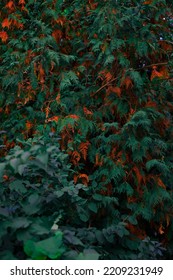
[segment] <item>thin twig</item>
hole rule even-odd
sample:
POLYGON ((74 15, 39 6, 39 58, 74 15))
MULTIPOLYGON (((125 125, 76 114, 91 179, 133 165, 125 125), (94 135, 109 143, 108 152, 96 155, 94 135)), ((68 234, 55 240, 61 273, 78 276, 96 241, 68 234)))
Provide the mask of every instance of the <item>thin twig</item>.
POLYGON ((122 76, 119 75, 118 77, 114 78, 113 79, 109 81, 101 87, 94 93, 90 96, 94 96, 95 95, 105 87, 116 80, 120 77, 122 76))
MULTIPOLYGON (((160 63, 156 63, 148 65, 146 65, 140 68, 134 69, 131 68, 126 70, 126 72, 131 71, 135 70, 134 71, 140 70, 145 68, 149 68, 155 66, 167 65, 169 63, 167 62, 162 62, 160 63)), ((115 81, 120 77, 122 76, 118 75, 120 76, 116 77, 109 81, 98 89, 98 90, 91 95, 91 97, 95 96, 95 95, 108 85, 113 82, 115 81)))
POLYGON ((165 42, 169 44, 172 44, 173 46, 173 42, 172 42, 168 40, 163 40, 161 41, 165 42))
POLYGON ((149 68, 155 66, 167 65, 169 63, 167 62, 163 62, 161 63, 155 63, 148 65, 146 65, 140 68, 136 69, 133 70, 139 70, 145 68, 149 68))

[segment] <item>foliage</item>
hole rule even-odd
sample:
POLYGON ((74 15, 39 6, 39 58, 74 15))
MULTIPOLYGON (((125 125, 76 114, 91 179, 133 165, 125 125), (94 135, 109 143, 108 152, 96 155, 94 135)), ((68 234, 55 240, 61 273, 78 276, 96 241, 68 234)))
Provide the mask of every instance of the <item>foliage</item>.
MULTIPOLYGON (((19 146, 15 146, 6 157, 4 161, 0 166, 0 170, 3 175, 1 178, 1 199, 0 212, 1 228, 0 232, 1 240, 1 259, 24 259, 28 257, 34 259, 83 259, 128 258, 132 259, 145 257, 150 254, 151 248, 143 254, 145 248, 139 239, 131 241, 132 237, 126 227, 128 225, 120 219, 122 219, 119 211, 113 209, 118 203, 115 198, 107 197, 103 195, 94 193, 83 184, 75 184, 70 178, 72 171, 67 159, 67 155, 60 151, 58 145, 53 145, 57 139, 51 136, 49 143, 45 143, 42 138, 36 139, 29 139, 26 143, 23 149, 19 146), (141 246, 140 251, 137 246, 141 246)), ((162 249, 157 248, 160 250, 156 255, 162 254, 162 249)), ((153 250, 158 247, 153 246, 153 250)))
POLYGON ((172 139, 172 114, 173 110, 172 95, 172 50, 173 46, 172 37, 173 18, 171 1, 162 0, 142 1, 111 1, 77 0, 71 1, 35 0, 23 1, 12 0, 0 2, 0 54, 0 104, 1 132, 0 171, 3 177, 1 191, 3 199, 1 209, 3 219, 1 233, 4 240, 2 251, 9 247, 9 253, 18 258, 15 247, 20 245, 23 259, 27 255, 31 258, 87 258, 90 251, 94 258, 130 258, 150 258, 152 251, 154 257, 159 259, 160 246, 166 248, 163 258, 171 258, 173 248, 172 232, 173 228, 172 163, 173 146, 172 139), (48 251, 44 240, 52 244, 57 243, 57 250, 48 251), (57 218, 58 230, 52 233, 50 229, 57 218), (17 207, 14 213, 5 208, 12 207, 13 203, 17 207), (152 249, 147 254, 147 246, 152 249))

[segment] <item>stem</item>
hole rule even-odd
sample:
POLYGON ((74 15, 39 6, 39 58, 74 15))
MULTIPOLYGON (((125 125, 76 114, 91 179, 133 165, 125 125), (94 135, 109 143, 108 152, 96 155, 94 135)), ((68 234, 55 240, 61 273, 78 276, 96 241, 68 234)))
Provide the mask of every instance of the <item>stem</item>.
MULTIPOLYGON (((126 70, 126 72, 129 71, 135 70, 134 71, 140 70, 145 68, 149 68, 153 66, 157 66, 166 65, 169 63, 167 62, 162 62, 160 63, 155 63, 148 65, 146 65, 140 68, 134 69, 131 68, 126 70)), ((109 81, 98 89, 96 92, 91 95, 92 98, 94 96, 99 92, 105 87, 111 83, 115 81, 120 77, 122 76, 120 75, 117 77, 116 77, 109 81)))

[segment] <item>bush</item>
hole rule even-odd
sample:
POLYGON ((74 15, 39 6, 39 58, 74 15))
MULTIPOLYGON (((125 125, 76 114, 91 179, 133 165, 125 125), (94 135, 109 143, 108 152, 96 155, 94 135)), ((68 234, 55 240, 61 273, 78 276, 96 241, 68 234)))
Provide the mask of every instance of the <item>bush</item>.
POLYGON ((146 243, 131 235, 116 208, 119 202, 114 198, 108 197, 92 191, 83 184, 75 184, 72 179, 73 171, 67 155, 58 148, 58 137, 53 136, 44 141, 43 137, 30 139, 10 150, 4 161, 0 163, 1 181, 0 196, 1 194, 0 215, 1 226, 0 231, 0 259, 7 259, 99 259, 129 259, 150 258, 159 256, 163 253, 160 244, 152 243, 152 248, 148 248, 146 243), (156 247, 155 255, 152 255, 156 247))

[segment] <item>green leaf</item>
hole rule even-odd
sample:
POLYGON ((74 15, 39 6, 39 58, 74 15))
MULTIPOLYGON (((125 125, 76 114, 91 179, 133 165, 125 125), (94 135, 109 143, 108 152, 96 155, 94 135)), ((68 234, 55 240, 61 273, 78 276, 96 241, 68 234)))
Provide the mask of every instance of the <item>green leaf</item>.
POLYGON ((98 260, 100 255, 99 254, 98 252, 93 249, 85 249, 82 253, 81 252, 77 258, 77 260, 98 260))
POLYGON ((98 211, 96 203, 92 202, 91 201, 88 205, 88 207, 92 212, 97 213, 97 209, 98 211))
POLYGON ((78 213, 81 220, 81 221, 86 222, 89 220, 89 213, 85 210, 87 209, 83 209, 83 208, 79 206, 77 207, 78 209, 78 213))
POLYGON ((0 259, 3 260, 17 260, 17 259, 10 250, 4 250, 6 251, 1 251, 0 254, 0 259))
POLYGON ((62 254, 65 250, 63 247, 60 247, 63 245, 62 240, 62 236, 63 236, 62 232, 58 231, 60 232, 56 233, 56 236, 52 237, 49 238, 42 241, 36 243, 36 251, 37 251, 47 256, 51 259, 58 259, 60 258, 62 254))
POLYGON ((62 247, 63 243, 62 242, 62 236, 63 236, 62 232, 58 231, 60 232, 56 232, 56 236, 51 237, 47 239, 38 242, 34 242, 31 240, 27 240, 29 241, 25 242, 24 249, 25 253, 31 257, 33 259, 46 259, 46 257, 49 257, 51 259, 59 259, 64 252, 66 248, 62 247))
POLYGON ((47 166, 48 162, 48 157, 49 157, 48 153, 43 153, 41 154, 36 156, 36 159, 40 161, 43 165, 47 166))
POLYGON ((27 228, 31 223, 31 221, 24 217, 16 217, 15 219, 14 217, 11 225, 12 228, 16 229, 23 228, 27 228))
POLYGON ((56 191, 55 190, 55 195, 59 198, 63 196, 64 195, 64 191, 60 190, 56 191))
POLYGON ((18 173, 22 176, 28 165, 26 164, 20 164, 18 167, 18 173))
POLYGON ((128 217, 128 220, 131 224, 136 225, 138 224, 138 222, 135 216, 132 216, 128 217))
POLYGON ((21 161, 19 158, 15 158, 11 159, 9 163, 10 163, 11 167, 13 168, 15 173, 18 171, 18 166, 20 165, 21 161))
POLYGON ((102 195, 98 194, 94 194, 93 197, 94 200, 98 201, 102 201, 103 197, 102 195))
POLYGON ((27 190, 21 180, 17 180, 13 181, 13 182, 9 184, 9 188, 12 190, 16 190, 14 191, 18 192, 22 194, 24 194, 28 191, 27 190))
POLYGON ((23 163, 26 163, 31 154, 30 152, 25 152, 21 155, 21 159, 23 163))
POLYGON ((41 235, 48 234, 50 233, 50 229, 49 224, 44 222, 41 218, 36 218, 38 219, 34 219, 34 221, 31 226, 30 228, 30 232, 35 235, 41 235))
POLYGON ((38 194, 36 192, 35 194, 31 194, 28 199, 29 203, 32 205, 33 204, 38 203, 39 199, 40 199, 38 194))
POLYGON ((128 182, 126 182, 122 183, 118 188, 118 192, 120 193, 124 193, 122 192, 127 193, 128 196, 132 196, 134 192, 134 190, 128 182))
POLYGON ((27 215, 31 215, 36 213, 40 211, 41 211, 41 206, 40 201, 41 203, 41 197, 36 193, 34 193, 29 196, 27 201, 21 202, 22 207, 24 211, 27 215))
POLYGON ((34 242, 31 240, 27 240, 24 244, 24 251, 26 254, 27 255, 31 257, 31 259, 36 260, 44 260, 48 258, 43 254, 37 250, 36 251, 36 246, 35 242, 34 242))
POLYGON ((74 233, 68 230, 67 229, 64 233, 64 237, 69 243, 69 244, 84 246, 84 245, 79 238, 74 235, 74 233))

